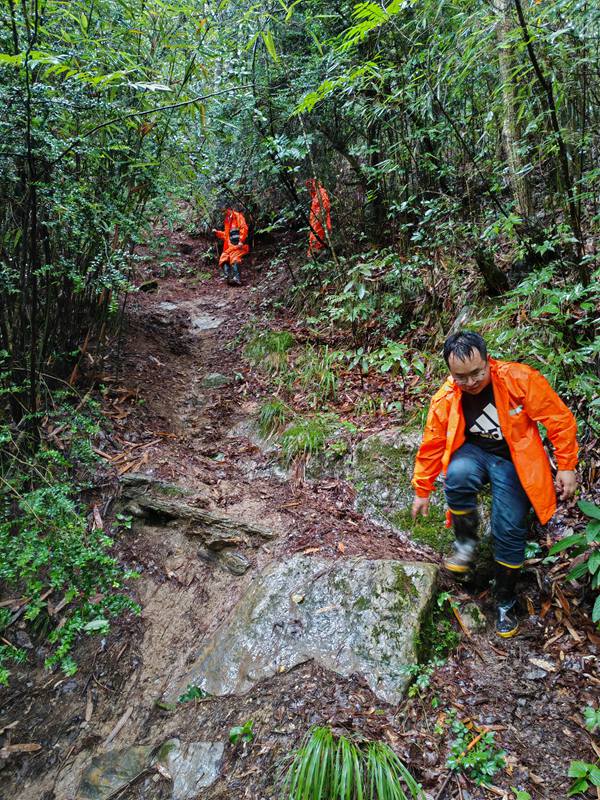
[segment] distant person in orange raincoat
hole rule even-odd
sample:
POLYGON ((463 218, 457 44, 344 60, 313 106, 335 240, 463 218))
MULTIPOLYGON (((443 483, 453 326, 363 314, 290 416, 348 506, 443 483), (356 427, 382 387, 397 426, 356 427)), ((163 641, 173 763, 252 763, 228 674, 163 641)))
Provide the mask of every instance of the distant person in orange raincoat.
POLYGON ((223 268, 223 278, 235 285, 241 285, 240 266, 243 257, 249 253, 250 249, 246 242, 248 235, 248 227, 244 215, 239 211, 227 207, 225 211, 224 230, 213 229, 213 233, 224 243, 222 252, 219 261, 219 266, 223 268))
POLYGON ((313 178, 306 181, 306 185, 311 195, 311 205, 309 217, 309 223, 310 229, 309 238, 308 255, 313 257, 327 246, 326 233, 325 235, 324 224, 330 232, 332 228, 330 213, 331 206, 329 196, 327 192, 320 182, 313 178))

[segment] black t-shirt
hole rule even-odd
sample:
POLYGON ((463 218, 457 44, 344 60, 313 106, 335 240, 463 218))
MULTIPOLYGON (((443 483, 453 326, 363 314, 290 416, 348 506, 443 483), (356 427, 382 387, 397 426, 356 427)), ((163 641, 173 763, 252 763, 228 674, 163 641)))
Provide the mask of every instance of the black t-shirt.
POLYGON ((498 456, 510 460, 511 456, 508 446, 501 430, 493 393, 491 382, 480 394, 473 395, 463 392, 461 400, 463 412, 465 419, 465 433, 466 441, 498 456))

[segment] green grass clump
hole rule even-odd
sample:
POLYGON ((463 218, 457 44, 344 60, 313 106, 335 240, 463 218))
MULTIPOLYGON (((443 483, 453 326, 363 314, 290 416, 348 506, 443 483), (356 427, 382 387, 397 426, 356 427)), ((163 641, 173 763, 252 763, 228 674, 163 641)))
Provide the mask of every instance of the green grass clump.
POLYGON ((334 365, 336 359, 327 346, 320 348, 311 347, 306 349, 297 362, 298 376, 301 386, 309 391, 309 404, 315 407, 329 400, 336 400, 338 387, 338 380, 334 365))
POLYGON ((299 418, 292 422, 282 434, 280 440, 284 459, 288 464, 298 457, 316 454, 324 449, 328 438, 331 433, 331 424, 325 415, 317 415, 312 417, 299 418))
POLYGON ((248 343, 244 351, 245 356, 253 365, 258 366, 270 372, 278 372, 288 363, 288 351, 295 345, 295 338, 288 332, 264 331, 254 336, 248 343))
POLYGON ((267 437, 283 427, 289 419, 291 411, 287 405, 280 399, 276 398, 266 402, 261 407, 258 416, 258 427, 262 436, 267 437))
POLYGON ((281 800, 410 800, 423 800, 424 792, 402 762, 387 744, 377 741, 362 740, 348 736, 336 736, 329 727, 316 727, 308 732, 301 746, 294 755, 284 781, 280 796, 281 800))

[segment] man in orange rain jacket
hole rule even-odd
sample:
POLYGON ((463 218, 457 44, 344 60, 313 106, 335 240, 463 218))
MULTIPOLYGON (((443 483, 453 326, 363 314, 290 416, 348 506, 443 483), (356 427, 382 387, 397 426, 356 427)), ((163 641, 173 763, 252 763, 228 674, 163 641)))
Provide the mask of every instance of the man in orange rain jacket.
POLYGON ((313 178, 306 181, 306 185, 311 195, 311 205, 309 217, 309 224, 310 228, 308 252, 308 256, 314 256, 327 246, 326 233, 325 235, 324 224, 330 232, 332 227, 330 213, 331 206, 329 196, 327 192, 320 182, 313 178))
POLYGON ((496 566, 495 589, 497 608, 496 633, 505 638, 518 633, 515 586, 524 558, 528 514, 532 505, 542 525, 548 521, 556 509, 556 498, 550 466, 538 429, 538 422, 543 425, 553 446, 557 470, 555 482, 562 501, 572 497, 576 488, 577 443, 575 418, 541 374, 527 365, 488 358, 485 342, 479 334, 460 331, 449 337, 444 344, 444 357, 452 375, 432 398, 421 446, 417 455, 412 483, 416 494, 412 508, 413 518, 428 514, 430 493, 439 474, 445 472, 445 493, 455 537, 454 552, 444 562, 445 568, 456 573, 466 573, 474 559, 478 528, 477 495, 483 485, 490 483, 492 498, 491 525, 496 566))
POLYGON ((241 285, 240 266, 243 257, 251 250, 246 242, 248 234, 248 227, 244 215, 239 211, 229 208, 225 209, 224 230, 212 230, 224 244, 218 265, 223 267, 223 277, 234 285, 241 285))

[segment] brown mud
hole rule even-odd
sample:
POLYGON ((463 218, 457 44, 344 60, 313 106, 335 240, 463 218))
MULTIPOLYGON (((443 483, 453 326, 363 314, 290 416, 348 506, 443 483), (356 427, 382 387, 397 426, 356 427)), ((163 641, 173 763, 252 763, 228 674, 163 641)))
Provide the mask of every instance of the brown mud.
MULTIPOLYGON (((567 768, 571 759, 595 761, 592 739, 583 726, 582 711, 598 694, 597 657, 599 640, 587 627, 574 598, 551 582, 538 563, 531 564, 522 584, 530 614, 519 637, 506 641, 495 639, 491 629, 463 636, 458 649, 433 674, 429 688, 396 707, 383 705, 359 678, 345 679, 308 663, 256 685, 247 695, 178 704, 174 709, 158 706, 167 687, 185 674, 204 637, 219 627, 256 572, 270 561, 301 551, 337 559, 356 555, 431 561, 431 552, 368 521, 353 508, 354 490, 345 482, 327 475, 316 482, 275 475, 269 458, 245 432, 258 407, 259 388, 242 356, 242 333, 264 325, 262 303, 284 286, 288 276, 269 272, 269 259, 276 254, 276 243, 259 245, 254 263, 245 267, 243 288, 230 287, 214 274, 203 277, 206 240, 173 233, 170 244, 177 254, 174 275, 163 277, 151 260, 139 281, 158 275, 158 292, 134 294, 129 300, 119 350, 116 345, 106 379, 104 407, 112 425, 97 446, 110 463, 112 474, 146 473, 190 490, 186 502, 269 528, 278 534, 272 541, 243 550, 252 567, 243 575, 234 575, 198 555, 199 543, 169 524, 126 530, 118 540, 119 558, 141 575, 131 586, 143 612, 116 623, 108 636, 84 640, 75 649, 80 671, 72 678, 42 670, 43 651, 32 649, 38 669, 14 669, 14 681, 1 695, 0 746, 29 742, 41 746, 33 752, 0 753, 0 800, 74 800, 80 775, 92 756, 110 749, 142 744, 157 746, 171 737, 227 742, 220 779, 198 798, 271 798, 281 762, 312 724, 326 723, 390 742, 434 800, 512 797, 510 786, 527 789, 534 798, 564 798, 568 790, 567 768), (496 741, 507 753, 507 767, 494 776, 492 789, 478 787, 462 774, 450 776, 445 763, 451 736, 446 723, 448 709, 456 710, 460 719, 495 733, 496 741), (254 741, 236 747, 228 742, 229 728, 254 719, 254 741), (229 381, 220 386, 215 372, 229 381)), ((119 798, 170 798, 168 782, 157 773, 150 781, 133 783, 119 798)), ((474 597, 491 620, 489 591, 474 597)), ((460 600, 466 592, 450 582, 446 587, 460 600)))

